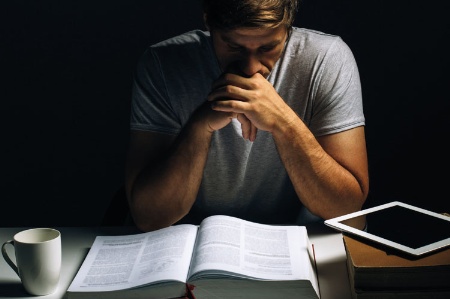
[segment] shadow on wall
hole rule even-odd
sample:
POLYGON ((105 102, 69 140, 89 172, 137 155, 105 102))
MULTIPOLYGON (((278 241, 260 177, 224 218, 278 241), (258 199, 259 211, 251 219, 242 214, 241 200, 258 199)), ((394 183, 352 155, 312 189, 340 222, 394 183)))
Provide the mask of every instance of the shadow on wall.
POLYGON ((0 14, 2 45, 0 50, 1 72, 5 74, 2 86, 2 108, 4 116, 2 156, 3 160, 1 186, 2 211, 12 211, 1 216, 0 226, 83 226, 98 225, 112 197, 123 183, 123 172, 128 130, 131 76, 138 58, 149 44, 184 31, 202 26, 201 12, 197 1, 172 1, 167 5, 150 1, 54 1, 9 1, 1 5, 0 14), (15 215, 20 210, 20 217, 15 215))

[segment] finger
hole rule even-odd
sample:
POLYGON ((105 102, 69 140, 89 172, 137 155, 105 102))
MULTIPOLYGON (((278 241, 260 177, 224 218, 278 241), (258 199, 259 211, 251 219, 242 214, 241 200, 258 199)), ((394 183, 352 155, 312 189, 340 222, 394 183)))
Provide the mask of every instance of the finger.
POLYGON ((251 124, 251 131, 250 135, 249 140, 253 142, 254 141, 256 140, 257 130, 258 130, 256 126, 252 123, 251 124))
POLYGON ((246 139, 250 140, 251 137, 252 139, 252 128, 253 126, 250 120, 243 114, 238 114, 237 117, 238 121, 241 123, 242 135, 244 139, 246 139))
POLYGON ((230 73, 223 73, 217 80, 213 82, 212 87, 213 90, 229 85, 233 85, 242 87, 245 86, 246 78, 236 74, 230 73))
POLYGON ((216 110, 214 111, 230 112, 239 113, 243 113, 245 112, 246 104, 249 105, 245 102, 234 100, 224 100, 222 101, 215 101, 211 103, 211 109, 216 110))
POLYGON ((234 100, 247 101, 248 91, 237 86, 231 85, 226 85, 211 91, 208 95, 207 98, 208 101, 220 101, 233 99, 234 100))

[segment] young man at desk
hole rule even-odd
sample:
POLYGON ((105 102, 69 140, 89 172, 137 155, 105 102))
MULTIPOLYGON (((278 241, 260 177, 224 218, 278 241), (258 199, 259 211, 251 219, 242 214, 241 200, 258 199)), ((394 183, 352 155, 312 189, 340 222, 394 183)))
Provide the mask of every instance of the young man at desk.
POLYGON ((223 214, 262 223, 285 223, 304 224, 313 219, 326 219, 360 210, 368 194, 369 182, 364 127, 365 123, 358 69, 352 52, 340 37, 293 26, 298 4, 296 0, 204 0, 202 4, 207 31, 194 30, 161 42, 148 48, 138 64, 134 80, 131 113, 131 132, 126 171, 126 191, 133 220, 142 231, 150 231, 181 222, 198 223, 208 215, 223 214))

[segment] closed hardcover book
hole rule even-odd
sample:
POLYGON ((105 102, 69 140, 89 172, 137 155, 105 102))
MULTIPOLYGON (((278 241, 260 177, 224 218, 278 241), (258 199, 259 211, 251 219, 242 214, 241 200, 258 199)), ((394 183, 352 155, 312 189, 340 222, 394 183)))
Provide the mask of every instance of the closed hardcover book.
POLYGON ((354 297, 359 299, 382 298, 450 298, 450 248, 445 249, 423 257, 415 258, 395 252, 372 243, 369 243, 347 235, 343 235, 343 238, 347 256, 347 265, 350 283, 354 297))

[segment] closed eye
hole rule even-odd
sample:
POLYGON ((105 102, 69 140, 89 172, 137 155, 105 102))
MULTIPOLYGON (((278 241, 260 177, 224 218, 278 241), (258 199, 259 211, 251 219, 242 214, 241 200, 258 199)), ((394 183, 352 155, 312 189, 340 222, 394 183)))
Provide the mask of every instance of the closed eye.
POLYGON ((267 46, 259 48, 260 51, 263 52, 269 52, 275 49, 275 46, 267 46))
POLYGON ((228 47, 230 51, 235 52, 239 52, 244 50, 244 47, 240 46, 232 45, 228 44, 228 47))

